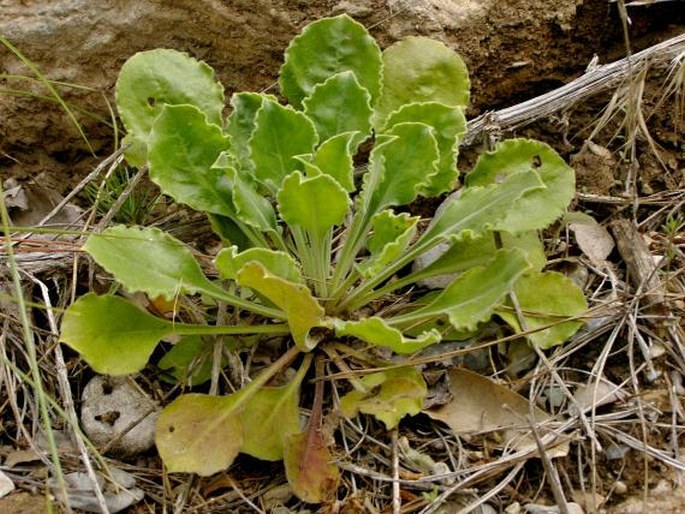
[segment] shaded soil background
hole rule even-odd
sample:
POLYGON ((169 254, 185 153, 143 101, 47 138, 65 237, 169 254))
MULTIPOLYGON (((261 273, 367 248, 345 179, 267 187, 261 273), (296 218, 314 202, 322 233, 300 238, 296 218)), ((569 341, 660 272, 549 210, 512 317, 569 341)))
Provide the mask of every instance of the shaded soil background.
MULTIPOLYGON (((538 95, 580 76, 595 54, 603 64, 626 55, 616 4, 601 0, 520 0, 503 2, 491 0, 380 0, 346 1, 240 0, 236 1, 82 0, 34 1, 0 0, 0 32, 51 80, 91 88, 91 92, 56 84, 57 89, 74 109, 97 157, 93 156, 62 109, 55 102, 9 93, 17 89, 46 94, 40 85, 7 75, 34 76, 27 66, 5 48, 0 48, 0 88, 6 92, 0 95, 0 174, 27 179, 45 171, 62 193, 114 149, 114 126, 108 104, 112 105, 114 84, 122 63, 136 51, 160 47, 178 48, 210 63, 226 90, 226 96, 241 90, 264 90, 273 87, 287 42, 307 23, 323 16, 346 12, 365 25, 384 47, 405 36, 421 34, 442 40, 463 55, 472 76, 472 105, 468 116, 507 106, 538 95)), ((631 9, 631 41, 634 52, 680 32, 685 25, 682 2, 672 1, 631 9)))

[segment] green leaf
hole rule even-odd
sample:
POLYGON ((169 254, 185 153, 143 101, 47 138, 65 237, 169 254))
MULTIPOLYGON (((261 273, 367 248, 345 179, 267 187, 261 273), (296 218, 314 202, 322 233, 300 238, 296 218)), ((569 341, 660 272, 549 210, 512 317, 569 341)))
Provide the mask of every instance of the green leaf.
POLYGON ((315 86, 324 82, 331 76, 344 71, 352 71, 361 85, 370 93, 372 105, 378 97, 381 87, 380 79, 382 63, 380 49, 375 41, 368 33, 365 28, 347 15, 343 15, 322 19, 307 25, 303 31, 292 40, 285 53, 285 61, 279 72, 279 83, 282 94, 295 106, 299 108, 304 98, 310 95, 315 86))
POLYGON ((337 319, 333 321, 333 326, 337 335, 341 337, 347 336, 354 337, 374 345, 387 347, 397 354, 412 354, 440 341, 441 337, 439 332, 435 330, 427 331, 415 338, 409 338, 404 336, 401 331, 390 326, 380 317, 371 317, 356 321, 345 321, 337 319))
POLYGON ((304 113, 314 122, 320 141, 325 141, 339 134, 349 132, 356 132, 354 148, 371 135, 371 124, 370 120, 372 112, 369 92, 359 84, 355 75, 352 71, 345 71, 332 76, 322 83, 315 86, 312 91, 311 95, 304 100, 304 113))
POLYGON ((431 179, 430 183, 423 189, 422 194, 427 197, 436 196, 442 193, 454 190, 456 186, 459 173, 456 167, 456 161, 458 153, 459 141, 466 130, 466 121, 463 108, 450 106, 434 102, 426 102, 422 103, 413 103, 405 105, 391 115, 386 125, 390 128, 399 123, 410 122, 421 122, 433 128, 433 134, 437 141, 440 158, 438 165, 438 171, 431 179))
POLYGON ((140 228, 120 226, 114 226, 98 234, 91 235, 83 247, 102 267, 110 273, 131 292, 142 291, 152 297, 163 296, 169 301, 182 292, 194 293, 215 287, 205 276, 190 249, 186 245, 157 228, 140 228))
POLYGON ((293 157, 305 154, 311 154, 318 140, 314 124, 303 113, 296 111, 291 107, 283 106, 272 100, 265 99, 257 112, 255 122, 256 126, 249 141, 250 155, 255 167, 255 178, 270 188, 273 194, 279 189, 284 178, 299 167, 299 163, 293 157))
POLYGON ((436 165, 439 157, 437 143, 429 126, 422 123, 402 123, 394 126, 387 133, 389 139, 376 146, 370 155, 369 170, 365 176, 362 195, 366 204, 366 214, 370 216, 389 206, 409 204, 416 199, 420 191, 430 183, 432 176, 437 172, 436 165))
POLYGON ((232 463, 243 445, 244 435, 242 420, 240 415, 243 404, 240 392, 225 396, 212 396, 201 394, 185 394, 180 396, 164 409, 157 421, 155 436, 155 442, 160 455, 169 472, 195 473, 202 476, 208 476, 227 469, 232 463))
POLYGON ((505 295, 510 292, 518 279, 529 267, 523 253, 517 250, 499 250, 491 261, 485 266, 473 268, 456 279, 426 306, 405 314, 389 319, 388 324, 395 326, 403 326, 446 314, 452 326, 458 330, 474 330, 478 323, 488 320, 505 295))
POLYGON ((220 126, 208 122, 204 113, 194 106, 189 105, 166 106, 162 109, 153 126, 149 136, 149 169, 150 177, 165 193, 197 210, 233 217, 235 210, 231 200, 231 181, 224 171, 213 167, 221 152, 229 148, 229 138, 223 135, 220 126))
POLYGON ((562 215, 575 193, 575 181, 574 172, 554 150, 545 143, 524 139, 514 139, 501 142, 493 151, 480 156, 473 170, 466 178, 467 187, 482 186, 502 182, 505 178, 518 173, 537 172, 546 188, 528 192, 517 203, 517 208, 512 210, 503 221, 495 225, 495 228, 513 233, 544 228, 562 215))
POLYGON ((215 266, 219 270, 221 278, 226 279, 237 280, 240 269, 247 263, 252 261, 256 261, 263 265, 264 268, 274 275, 294 283, 302 283, 302 277, 297 263, 290 255, 285 252, 272 250, 263 248, 252 248, 239 253, 237 247, 232 247, 221 250, 218 254, 215 260, 215 266))
POLYGON ((351 202, 346 191, 339 185, 337 181, 328 175, 322 174, 305 178, 299 171, 295 171, 285 179, 277 197, 279 211, 282 219, 291 226, 302 227, 310 234, 320 239, 333 227, 342 223, 351 206, 351 202))
POLYGON ((307 287, 286 280, 271 273, 260 263, 256 261, 249 261, 238 272, 238 283, 243 286, 249 287, 263 295, 284 311, 295 343, 302 351, 310 351, 319 342, 309 335, 310 330, 320 324, 325 312, 307 287))
POLYGON ((375 108, 374 127, 379 131, 385 127, 385 122, 390 114, 407 104, 418 102, 437 102, 450 106, 466 106, 469 102, 469 94, 470 83, 466 66, 459 55, 440 42, 426 37, 408 37, 388 47, 383 53, 383 89, 382 94, 375 108))
POLYGON ((67 308, 62 319, 60 340, 81 354, 82 358, 98 373, 112 375, 124 375, 138 372, 144 368, 159 341, 174 333, 173 325, 142 310, 124 299, 109 295, 99 296, 89 292, 67 308))
POLYGON ((210 123, 221 125, 221 115, 224 104, 223 86, 214 80, 213 70, 205 63, 196 60, 184 53, 169 49, 156 49, 137 53, 129 58, 122 67, 117 80, 115 93, 118 110, 128 135, 127 142, 133 143, 136 148, 134 152, 127 152, 127 158, 132 165, 139 166, 145 165, 145 154, 148 137, 154 121, 166 104, 172 105, 187 104, 195 106, 206 116, 210 123))
POLYGON ((277 223, 274 209, 266 197, 258 192, 257 185, 245 174, 240 174, 230 163, 230 159, 226 152, 222 152, 212 168, 220 170, 229 178, 232 191, 232 202, 236 213, 235 215, 241 222, 265 232, 277 230, 277 223))
MULTIPOLYGON (((458 240, 468 233, 470 237, 475 238, 500 225, 511 211, 519 208, 519 203, 524 195, 545 187, 536 172, 531 173, 517 173, 505 178, 503 182, 483 187, 464 188, 462 194, 449 202, 441 212, 437 215, 421 237, 420 244, 441 239, 451 239, 458 240)), ((534 216, 535 212, 528 215, 534 216)))
POLYGON ((412 368, 403 368, 399 369, 391 369, 365 376, 360 380, 361 384, 367 388, 367 392, 353 391, 341 398, 340 406, 345 417, 352 418, 360 412, 374 416, 385 424, 387 431, 395 428, 404 416, 418 414, 422 409, 423 400, 428 391, 427 386, 420 372, 412 368))
POLYGON ((213 341, 204 339, 200 336, 189 336, 183 338, 170 349, 159 361, 157 366, 173 378, 169 379, 163 375, 159 376, 164 380, 174 384, 179 383, 192 387, 202 384, 210 380, 212 371, 212 353, 213 341))
MULTIPOLYGON (((494 256, 497 250, 493 233, 487 233, 475 239, 465 238, 455 242, 440 256, 421 270, 414 273, 412 283, 431 277, 460 273, 476 266, 486 265, 494 256)), ((505 233, 501 233, 502 247, 506 249, 519 249, 525 254, 526 258, 532 269, 539 270, 546 264, 547 260, 542 243, 536 232, 530 231, 517 235, 512 235, 505 233)))
MULTIPOLYGON (((567 318, 581 316, 587 309, 587 303, 581 290, 569 279, 557 272, 532 272, 526 274, 518 280, 514 288, 517 300, 522 311, 527 326, 526 330, 533 330, 550 325, 554 325, 549 328, 525 335, 531 343, 543 349, 547 349, 563 343, 570 337, 584 324, 581 320, 563 321, 567 318)), ((510 308, 506 310, 498 310, 497 314, 503 319, 518 333, 525 332, 519 322, 516 312, 510 308)))
POLYGON ((258 390, 246 404, 242 414, 242 419, 245 430, 245 439, 241 452, 246 453, 262 460, 275 461, 283 459, 286 438, 299 432, 300 428, 299 395, 301 383, 304 373, 283 387, 265 387, 258 390))
POLYGON ((255 128, 256 115, 265 98, 276 102, 275 97, 258 93, 248 92, 240 92, 233 94, 230 103, 233 109, 227 120, 226 128, 225 132, 231 137, 231 153, 238 165, 239 171, 251 172, 255 168, 250 158, 249 141, 255 128))
POLYGON ((308 503, 320 503, 334 500, 340 479, 340 472, 333 462, 333 457, 327 447, 320 430, 310 430, 302 433, 293 434, 287 437, 284 455, 284 462, 287 480, 293 491, 298 498, 308 503))
POLYGON ((416 226, 421 217, 417 216, 412 217, 407 213, 395 214, 390 210, 384 210, 372 218, 372 231, 367 243, 367 247, 370 253, 370 257, 359 263, 357 267, 363 277, 372 277, 384 269, 386 265, 394 261, 401 256, 413 238, 416 232, 416 226))
POLYGON ((311 163, 319 168, 322 172, 332 177, 349 193, 354 192, 355 188, 353 174, 354 169, 353 158, 354 149, 352 143, 355 138, 355 133, 350 132, 337 135, 327 140, 318 147, 311 163))

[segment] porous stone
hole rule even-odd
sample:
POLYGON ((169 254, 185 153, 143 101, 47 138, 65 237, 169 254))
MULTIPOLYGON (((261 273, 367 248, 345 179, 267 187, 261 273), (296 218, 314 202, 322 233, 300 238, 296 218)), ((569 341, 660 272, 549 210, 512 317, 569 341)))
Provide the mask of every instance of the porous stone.
POLYGON ((159 405, 134 384, 130 378, 96 376, 85 387, 82 395, 81 422, 84 430, 93 443, 101 447, 108 446, 108 452, 123 457, 134 456, 151 448, 154 443, 154 433, 155 423, 160 411, 159 405))

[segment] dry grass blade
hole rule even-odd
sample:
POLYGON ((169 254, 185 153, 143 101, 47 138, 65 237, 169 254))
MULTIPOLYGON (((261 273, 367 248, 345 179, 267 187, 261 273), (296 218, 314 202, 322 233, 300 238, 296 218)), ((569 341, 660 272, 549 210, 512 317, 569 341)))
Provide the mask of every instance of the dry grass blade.
POLYGON ((651 67, 655 68, 671 66, 671 62, 685 51, 685 33, 637 53, 628 58, 604 65, 594 67, 577 79, 553 91, 516 105, 498 111, 486 113, 468 122, 468 131, 461 142, 464 147, 470 145, 489 133, 496 133, 502 130, 510 130, 550 116, 601 92, 619 86, 629 75, 632 70, 641 70, 651 67))

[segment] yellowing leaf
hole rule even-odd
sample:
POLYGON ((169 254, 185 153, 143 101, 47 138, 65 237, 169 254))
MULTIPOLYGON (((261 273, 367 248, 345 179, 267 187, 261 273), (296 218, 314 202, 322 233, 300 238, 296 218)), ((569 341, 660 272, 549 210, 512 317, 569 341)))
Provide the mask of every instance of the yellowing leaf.
MULTIPOLYGON (((529 341, 543 349, 547 349, 562 343, 574 334, 583 324, 581 320, 564 321, 565 318, 580 316, 587 310, 587 303, 581 290, 569 279, 557 272, 530 272, 519 279, 514 288, 517 300, 522 311, 528 329, 532 330, 551 325, 549 328, 525 335, 529 341)), ((520 325, 516 312, 511 308, 498 311, 498 315, 519 333, 524 331, 520 325)))
POLYGON ((309 336, 310 330, 319 325, 324 315, 323 309, 306 286, 288 281, 269 272, 263 265, 256 261, 249 261, 238 272, 238 283, 243 286, 248 287, 262 294, 285 312, 294 341, 301 350, 308 351, 314 348, 318 342, 309 336))
POLYGON ((228 468, 238 454, 243 443, 243 428, 240 412, 242 405, 238 392, 227 396, 212 396, 201 394, 186 394, 179 397, 164 409, 157 422, 155 436, 155 442, 161 457, 170 472, 196 473, 202 476, 209 476, 228 468))
POLYGON ((390 327, 381 317, 371 317, 356 321, 333 320, 333 325, 337 335, 355 337, 371 344, 388 347, 394 352, 400 354, 408 354, 415 353, 441 340, 440 333, 436 330, 429 330, 414 338, 405 337, 400 330, 390 327))
POLYGON ((403 368, 399 369, 391 369, 365 376, 359 382, 369 390, 367 392, 353 391, 343 397, 340 404, 344 415, 348 417, 353 417, 359 412, 372 415, 384 423, 388 430, 396 427, 401 419, 407 415, 416 415, 421 411, 423 400, 427 392, 427 386, 420 372, 412 368, 403 368))
POLYGON ((340 480, 340 472, 333 462, 333 458, 328 449, 319 430, 309 430, 308 432, 293 434, 286 439, 284 462, 287 479, 297 497, 308 503, 320 503, 333 500, 340 480))
POLYGON ((257 390, 246 404, 242 413, 242 421, 245 428, 245 440, 241 452, 246 453, 262 460, 275 461, 283 459, 285 441, 288 436, 299 432, 300 428, 299 395, 300 380, 281 387, 265 387, 257 390))

